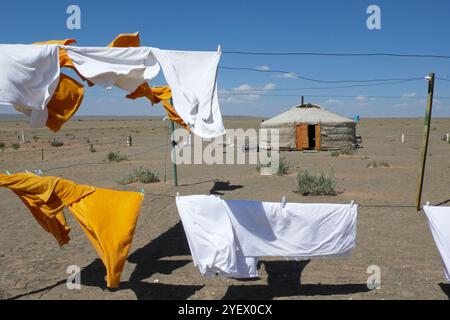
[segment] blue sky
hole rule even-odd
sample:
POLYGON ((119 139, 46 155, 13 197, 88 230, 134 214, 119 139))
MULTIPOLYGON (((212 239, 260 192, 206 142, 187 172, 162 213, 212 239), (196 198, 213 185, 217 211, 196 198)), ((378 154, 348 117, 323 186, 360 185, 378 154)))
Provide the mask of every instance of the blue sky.
MULTIPOLYGON (((450 1, 442 0, 427 1, 423 0, 368 1, 364 0, 260 1, 140 1, 136 0, 118 1, 16 1, 2 0, 0 14, 0 43, 27 43, 53 39, 76 38, 80 46, 105 46, 119 33, 141 32, 142 45, 158 47, 164 49, 193 50, 216 50, 219 43, 225 51, 276 51, 283 52, 298 51, 321 52, 388 52, 450 55, 450 1), (66 9, 72 3, 81 7, 82 30, 67 30, 66 25, 66 9), (371 3, 381 7, 381 30, 369 30, 366 25, 367 16, 366 9, 371 3)), ((339 89, 305 90, 290 92, 276 91, 288 88, 324 86, 320 84, 274 74, 243 71, 219 70, 219 89, 239 92, 253 88, 266 88, 272 94, 299 94, 293 97, 252 95, 248 96, 220 94, 222 114, 229 115, 273 116, 298 103, 302 94, 306 96, 306 101, 319 104, 331 110, 347 116, 406 117, 424 116, 425 100, 416 98, 426 95, 427 85, 425 80, 386 86, 339 89), (372 95, 398 96, 398 99, 368 98, 372 95), (315 98, 307 95, 328 95, 315 98), (344 94, 358 97, 343 98, 344 94)), ((287 70, 306 77, 331 80, 387 78, 405 78, 423 76, 435 71, 437 76, 450 78, 450 60, 377 57, 248 56, 224 54, 221 60, 221 66, 243 67, 287 70)), ((131 101, 124 99, 125 92, 114 89, 111 93, 96 87, 87 89, 87 94, 78 115, 163 115, 162 107, 152 107, 144 100, 131 101)), ((433 113, 437 116, 450 116, 450 99, 436 99, 433 113)), ((450 83, 436 80, 435 96, 450 97, 450 83)), ((162 76, 155 84, 164 84, 162 76)), ((1 112, 13 112, 3 106, 1 112)))

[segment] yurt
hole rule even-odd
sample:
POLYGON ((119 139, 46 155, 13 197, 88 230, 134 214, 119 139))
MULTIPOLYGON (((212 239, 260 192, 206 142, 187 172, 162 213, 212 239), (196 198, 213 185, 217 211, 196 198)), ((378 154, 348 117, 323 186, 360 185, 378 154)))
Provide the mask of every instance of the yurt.
MULTIPOLYGON (((330 150, 345 149, 354 147, 356 142, 356 124, 354 120, 346 118, 326 110, 316 105, 310 104, 305 104, 294 107, 289 110, 261 123, 260 127, 267 129, 279 129, 279 144, 280 150, 330 150)), ((270 144, 270 134, 268 140, 270 144)))

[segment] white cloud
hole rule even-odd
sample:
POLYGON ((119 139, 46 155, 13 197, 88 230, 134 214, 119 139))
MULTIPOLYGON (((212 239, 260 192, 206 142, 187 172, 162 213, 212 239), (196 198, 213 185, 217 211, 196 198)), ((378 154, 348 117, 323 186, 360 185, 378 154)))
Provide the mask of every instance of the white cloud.
POLYGON ((290 73, 283 73, 281 74, 276 74, 272 76, 273 78, 290 79, 297 77, 294 75, 296 74, 290 73))
POLYGON ((356 100, 359 101, 363 101, 367 100, 367 97, 365 96, 360 95, 356 97, 356 100))
POLYGON ((417 96, 417 93, 413 92, 409 93, 406 93, 401 96, 407 98, 412 98, 417 96))
POLYGON ((324 104, 327 105, 338 105, 342 104, 342 101, 334 99, 329 99, 325 101, 324 104))
POLYGON ((270 70, 270 67, 266 65, 260 65, 262 66, 258 66, 255 68, 262 71, 266 71, 270 70))
POLYGON ((249 84, 243 84, 237 87, 233 88, 233 91, 247 91, 253 89, 249 84))
POLYGON ((277 84, 271 83, 266 84, 263 88, 265 90, 271 90, 275 89, 276 85, 277 84))

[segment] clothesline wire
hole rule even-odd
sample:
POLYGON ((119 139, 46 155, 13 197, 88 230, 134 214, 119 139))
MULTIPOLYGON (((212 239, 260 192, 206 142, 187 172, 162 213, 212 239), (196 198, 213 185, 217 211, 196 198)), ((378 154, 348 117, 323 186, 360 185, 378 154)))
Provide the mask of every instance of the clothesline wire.
POLYGON ((318 90, 341 89, 351 88, 368 87, 372 87, 392 85, 400 84, 408 82, 419 81, 416 79, 412 80, 407 80, 388 82, 364 84, 345 85, 341 86, 323 86, 307 87, 285 88, 264 88, 240 89, 222 89, 219 91, 227 91, 238 92, 250 90, 269 91, 283 91, 306 90, 318 90))
POLYGON ((450 59, 450 55, 426 54, 406 53, 408 54, 382 52, 374 53, 334 53, 326 52, 328 53, 320 52, 262 52, 240 51, 222 51, 222 54, 248 55, 273 56, 312 56, 335 57, 385 57, 408 58, 420 58, 443 59, 450 59))
MULTIPOLYGON (((276 94, 256 92, 239 92, 233 91, 235 92, 229 91, 231 92, 220 92, 221 94, 228 95, 256 96, 268 96, 291 97, 298 97, 302 95, 308 97, 324 97, 347 98, 373 98, 396 99, 426 99, 426 97, 420 96, 413 97, 403 96, 385 96, 379 95, 381 96, 373 95, 336 95, 306 94, 302 93, 296 94, 276 94)), ((434 99, 450 99, 450 96, 435 96, 434 99)))
POLYGON ((233 70, 248 71, 266 73, 279 73, 289 75, 289 76, 308 81, 320 83, 330 83, 328 84, 337 83, 362 83, 379 82, 406 81, 423 80, 424 77, 396 78, 389 78, 369 79, 357 80, 359 79, 336 80, 328 80, 318 79, 307 77, 301 76, 296 73, 288 71, 272 69, 267 70, 263 69, 246 67, 240 67, 220 66, 219 69, 229 70, 233 70))

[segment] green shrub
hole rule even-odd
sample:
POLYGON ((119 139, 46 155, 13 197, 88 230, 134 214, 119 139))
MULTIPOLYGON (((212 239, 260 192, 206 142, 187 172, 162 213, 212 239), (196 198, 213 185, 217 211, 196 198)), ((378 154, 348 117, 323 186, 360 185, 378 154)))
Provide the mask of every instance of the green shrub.
POLYGON ((333 196, 337 194, 335 189, 336 187, 336 181, 333 172, 327 173, 323 172, 319 175, 315 175, 310 173, 306 170, 301 170, 298 174, 296 178, 296 188, 295 192, 300 194, 304 196, 311 195, 328 195, 333 196))
POLYGON ((51 146, 56 147, 60 147, 64 145, 64 142, 56 140, 57 139, 55 139, 51 141, 50 144, 51 146))
POLYGON ((339 151, 333 151, 331 154, 332 157, 338 157, 340 155, 339 151))
MULTIPOLYGON (((276 170, 275 174, 280 176, 288 174, 289 168, 290 168, 290 164, 288 160, 284 157, 280 157, 279 162, 278 168, 276 170)), ((257 164, 257 171, 260 172, 261 170, 261 168, 270 168, 272 164, 270 161, 268 164, 264 165, 257 164)))
POLYGON ((5 148, 5 143, 1 142, 0 143, 0 147, 1 149, 5 148))
POLYGON ((18 143, 11 143, 11 147, 15 150, 18 150, 20 148, 20 144, 18 143))
POLYGON ((134 169, 133 172, 118 180, 117 179, 117 183, 124 185, 131 184, 129 183, 139 182, 147 184, 150 183, 159 182, 159 176, 157 172, 153 172, 152 170, 141 168, 137 169, 134 169))
POLYGON ((126 155, 122 155, 121 156, 120 151, 114 152, 112 151, 107 154, 107 160, 111 162, 119 162, 123 161, 128 160, 128 157, 126 155))

